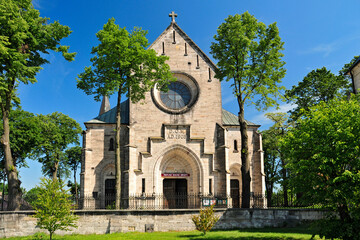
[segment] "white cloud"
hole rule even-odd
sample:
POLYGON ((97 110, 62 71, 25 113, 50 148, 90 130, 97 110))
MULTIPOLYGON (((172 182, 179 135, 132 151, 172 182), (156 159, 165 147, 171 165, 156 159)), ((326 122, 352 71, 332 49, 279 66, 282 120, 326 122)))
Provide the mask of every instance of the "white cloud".
POLYGON ((262 126, 262 129, 266 129, 267 128, 273 124, 273 122, 264 115, 267 113, 272 113, 287 112, 290 110, 291 110, 297 106, 294 104, 287 103, 279 106, 279 109, 272 109, 268 111, 254 116, 250 121, 260 125, 262 126))
POLYGON ((224 105, 231 102, 236 101, 236 97, 232 94, 230 94, 222 100, 222 104, 224 105))
POLYGON ((301 54, 314 54, 318 53, 323 54, 324 57, 326 57, 330 55, 332 53, 342 48, 342 46, 348 44, 353 41, 356 40, 360 39, 360 36, 358 35, 354 36, 350 36, 342 37, 331 42, 327 43, 322 43, 309 49, 298 52, 301 54))
POLYGON ((35 9, 41 9, 41 6, 40 1, 42 0, 33 0, 32 3, 35 9))

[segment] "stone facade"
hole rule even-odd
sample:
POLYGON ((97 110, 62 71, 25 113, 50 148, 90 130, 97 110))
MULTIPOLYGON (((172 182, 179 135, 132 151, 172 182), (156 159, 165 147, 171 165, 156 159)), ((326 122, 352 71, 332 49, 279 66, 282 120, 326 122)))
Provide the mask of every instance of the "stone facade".
MULTIPOLYGON (((162 93, 155 89, 147 93, 143 102, 133 103, 128 100, 122 103, 121 153, 122 165, 122 196, 128 196, 134 194, 149 193, 163 194, 166 190, 175 193, 197 194, 234 195, 234 188, 240 195, 241 187, 241 171, 240 134, 237 116, 222 109, 221 98, 221 85, 219 80, 214 78, 216 66, 185 33, 174 20, 150 47, 158 53, 169 56, 168 64, 179 84, 173 87, 184 88, 185 93, 179 93, 180 89, 174 89, 175 98, 182 98, 185 106, 173 107, 181 102, 166 102, 162 93)), ((115 108, 103 113, 85 124, 87 128, 83 135, 84 143, 81 177, 81 196, 94 196, 103 195, 111 192, 111 179, 115 178, 115 170, 114 166, 115 154, 113 147, 115 136, 115 108)), ((265 188, 261 136, 257 131, 259 126, 248 121, 249 149, 251 161, 252 192, 264 194, 265 188)))

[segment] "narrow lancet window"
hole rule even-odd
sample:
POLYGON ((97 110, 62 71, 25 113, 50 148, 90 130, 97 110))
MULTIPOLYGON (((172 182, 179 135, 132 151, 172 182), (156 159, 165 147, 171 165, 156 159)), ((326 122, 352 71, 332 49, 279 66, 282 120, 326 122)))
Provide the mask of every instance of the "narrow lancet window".
POLYGON ((110 138, 109 145, 109 151, 114 151, 114 139, 112 138, 110 138))
POLYGON ((162 55, 165 55, 165 46, 163 41, 162 44, 162 55))
POLYGON ((185 43, 185 52, 184 56, 188 56, 187 51, 187 43, 185 43))
POLYGON ((212 81, 211 76, 211 69, 209 67, 208 71, 209 73, 209 77, 208 82, 211 82, 212 81))
POLYGON ((173 31, 173 44, 176 44, 175 33, 175 31, 173 31))
POLYGON ((145 178, 142 178, 142 193, 145 193, 145 178))
POLYGON ((199 55, 197 55, 197 67, 195 68, 199 69, 200 68, 199 65, 199 55))
POLYGON ((234 151, 238 151, 238 144, 237 140, 234 140, 234 151))

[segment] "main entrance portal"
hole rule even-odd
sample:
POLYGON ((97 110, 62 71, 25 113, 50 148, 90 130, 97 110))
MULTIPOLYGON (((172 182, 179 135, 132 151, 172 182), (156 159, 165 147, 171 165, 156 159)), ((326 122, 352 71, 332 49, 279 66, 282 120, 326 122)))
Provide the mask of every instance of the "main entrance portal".
POLYGON ((164 204, 166 208, 175 209, 183 208, 187 208, 188 206, 187 191, 187 180, 185 179, 163 179, 163 184, 164 204))

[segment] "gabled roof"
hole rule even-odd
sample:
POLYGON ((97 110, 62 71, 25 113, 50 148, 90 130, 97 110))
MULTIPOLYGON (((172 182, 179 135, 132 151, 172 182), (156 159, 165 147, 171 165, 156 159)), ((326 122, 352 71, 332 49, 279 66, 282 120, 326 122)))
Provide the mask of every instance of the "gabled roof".
MULTIPOLYGON (((224 109, 222 109, 222 117, 223 125, 226 126, 240 126, 238 116, 224 109)), ((248 126, 255 126, 259 127, 260 125, 254 123, 247 120, 245 120, 248 126)))
MULTIPOLYGON (((110 110, 85 123, 85 124, 90 123, 109 123, 116 124, 116 107, 115 107, 110 110)), ((127 100, 121 103, 121 124, 129 124, 129 99, 127 99, 127 100)))
POLYGON ((176 22, 171 22, 170 24, 163 32, 149 47, 150 48, 163 37, 164 34, 172 27, 176 30, 181 37, 191 46, 206 63, 211 67, 213 71, 216 71, 217 67, 212 61, 196 44, 177 24, 176 22))

